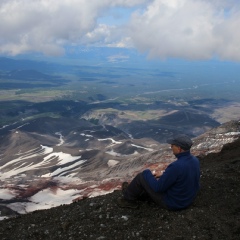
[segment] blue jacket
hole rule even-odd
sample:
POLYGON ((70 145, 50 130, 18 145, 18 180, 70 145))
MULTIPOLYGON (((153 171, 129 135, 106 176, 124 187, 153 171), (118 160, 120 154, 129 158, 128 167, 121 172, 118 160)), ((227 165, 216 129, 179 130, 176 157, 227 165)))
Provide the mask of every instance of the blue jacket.
POLYGON ((173 210, 182 209, 188 207, 192 203, 195 198, 200 186, 199 182, 200 180, 200 167, 199 160, 194 156, 190 154, 190 150, 176 155, 177 160, 173 162, 167 167, 162 176, 158 180, 154 177, 149 169, 144 170, 143 173, 144 178, 152 189, 156 192, 161 193, 163 200, 165 204, 168 208, 173 210))

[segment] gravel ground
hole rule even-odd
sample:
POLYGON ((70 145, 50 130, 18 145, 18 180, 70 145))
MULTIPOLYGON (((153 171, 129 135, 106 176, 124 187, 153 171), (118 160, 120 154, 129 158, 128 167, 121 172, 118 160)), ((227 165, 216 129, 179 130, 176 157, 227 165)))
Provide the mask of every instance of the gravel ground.
POLYGON ((16 240, 37 239, 69 239, 149 239, 172 239, 176 240, 201 239, 206 240, 210 239, 225 240, 240 239, 240 138, 236 142, 226 145, 220 153, 216 154, 212 154, 200 159, 202 172, 201 183, 201 191, 193 205, 188 209, 180 211, 170 211, 158 208, 155 204, 147 202, 140 203, 139 209, 122 209, 116 206, 116 200, 121 194, 120 190, 107 195, 83 200, 69 205, 65 205, 47 210, 41 210, 9 219, 0 221, 0 240, 12 239, 16 240))

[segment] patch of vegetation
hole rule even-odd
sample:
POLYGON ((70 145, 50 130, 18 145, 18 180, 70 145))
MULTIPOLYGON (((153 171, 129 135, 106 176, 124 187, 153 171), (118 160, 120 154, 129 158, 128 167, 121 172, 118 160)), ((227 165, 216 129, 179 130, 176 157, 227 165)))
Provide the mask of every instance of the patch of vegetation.
POLYGON ((23 119, 26 120, 24 121, 36 119, 39 118, 47 117, 56 118, 60 118, 61 116, 60 114, 51 112, 44 112, 46 113, 41 113, 29 116, 23 119))

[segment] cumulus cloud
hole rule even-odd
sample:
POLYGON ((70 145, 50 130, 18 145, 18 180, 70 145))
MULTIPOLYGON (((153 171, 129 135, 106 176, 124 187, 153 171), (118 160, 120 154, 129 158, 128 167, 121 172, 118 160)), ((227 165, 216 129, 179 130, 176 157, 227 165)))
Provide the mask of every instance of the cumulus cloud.
POLYGON ((238 29, 240 22, 240 2, 236 0, 100 0, 31 0, 1 0, 0 5, 0 52, 14 55, 27 52, 40 52, 49 55, 59 55, 64 54, 64 47, 71 45, 122 47, 135 47, 140 51, 148 53, 150 58, 168 58, 172 57, 194 59, 206 59, 216 56, 223 59, 240 60, 240 33, 238 29), (122 24, 116 24, 109 22, 102 22, 98 20, 110 14, 113 8, 118 8, 122 11, 131 9, 132 14, 128 21, 118 21, 122 24))
POLYGON ((27 0, 2 0, 0 3, 0 30, 1 34, 0 39, 0 52, 7 53, 15 55, 23 52, 36 51, 51 55, 63 54, 63 45, 74 44, 79 44, 83 42, 88 38, 91 44, 93 42, 91 34, 98 33, 99 36, 95 36, 97 41, 104 36, 105 38, 109 38, 109 32, 111 28, 106 27, 105 32, 101 32, 100 27, 97 23, 97 19, 105 13, 112 7, 131 7, 148 1, 140 0, 100 0, 89 0, 35 0, 31 1, 27 0))
POLYGON ((131 37, 136 47, 144 52, 148 52, 150 58, 167 58, 172 57, 194 59, 208 59, 214 56, 224 59, 240 60, 240 33, 237 29, 240 23, 240 6, 238 1, 224 1, 218 0, 214 1, 200 0, 156 0, 149 4, 144 12, 140 13, 136 12, 133 16, 131 21, 130 32, 131 37))

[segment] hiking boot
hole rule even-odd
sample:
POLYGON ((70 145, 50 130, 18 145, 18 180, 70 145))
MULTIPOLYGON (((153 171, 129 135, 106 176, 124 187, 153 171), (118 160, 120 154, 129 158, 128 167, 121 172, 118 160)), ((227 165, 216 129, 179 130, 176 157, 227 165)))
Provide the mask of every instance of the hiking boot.
POLYGON ((122 185, 122 191, 123 195, 126 190, 129 184, 127 183, 129 182, 123 182, 122 185))
POLYGON ((138 206, 137 202, 133 201, 129 201, 123 198, 118 198, 117 201, 117 205, 122 208, 128 208, 137 209, 138 207, 138 206))

